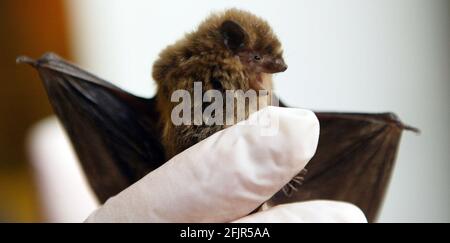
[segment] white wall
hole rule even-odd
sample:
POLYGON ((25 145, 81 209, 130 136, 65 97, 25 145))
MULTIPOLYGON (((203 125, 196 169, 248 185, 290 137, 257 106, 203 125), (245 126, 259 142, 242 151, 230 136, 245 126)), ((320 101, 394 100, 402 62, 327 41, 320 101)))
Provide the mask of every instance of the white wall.
POLYGON ((289 70, 276 78, 276 86, 281 97, 291 105, 311 108, 317 110, 369 111, 394 111, 407 123, 420 127, 423 133, 419 136, 409 133, 404 135, 397 163, 380 220, 384 222, 399 221, 450 221, 449 159, 450 121, 449 103, 450 79, 450 35, 449 0, 348 0, 334 1, 318 0, 264 1, 258 0, 236 1, 225 0, 215 1, 203 0, 199 1, 95 0, 66 0, 71 16, 73 48, 78 63, 95 73, 138 95, 151 96, 156 88, 151 79, 151 66, 160 50, 194 28, 209 12, 230 7, 244 8, 264 17, 270 22, 284 44, 289 70))

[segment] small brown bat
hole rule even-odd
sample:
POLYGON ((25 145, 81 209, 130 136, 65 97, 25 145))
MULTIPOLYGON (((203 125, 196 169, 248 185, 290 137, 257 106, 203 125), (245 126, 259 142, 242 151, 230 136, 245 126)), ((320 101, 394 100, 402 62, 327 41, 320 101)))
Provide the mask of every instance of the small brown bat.
POLYGON ((246 91, 250 89, 257 90, 272 90, 272 81, 271 77, 272 73, 284 72, 287 68, 282 55, 282 48, 280 42, 266 21, 248 12, 235 9, 231 9, 224 12, 212 15, 201 24, 196 31, 188 34, 181 40, 163 50, 153 68, 153 77, 158 85, 156 98, 159 111, 161 115, 161 126, 163 130, 163 142, 166 153, 166 160, 170 158, 220 130, 224 129, 226 125, 174 125, 171 119, 171 112, 176 104, 171 101, 171 96, 175 90, 186 90, 192 93, 194 82, 202 82, 204 90, 216 89, 225 94, 225 90, 239 90, 246 91))

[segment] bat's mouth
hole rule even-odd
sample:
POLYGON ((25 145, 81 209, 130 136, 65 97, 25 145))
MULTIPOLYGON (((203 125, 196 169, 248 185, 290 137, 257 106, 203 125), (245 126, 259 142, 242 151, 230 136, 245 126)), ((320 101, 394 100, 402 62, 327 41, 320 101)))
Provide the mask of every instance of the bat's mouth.
POLYGON ((271 74, 285 72, 288 68, 288 67, 283 58, 278 58, 276 59, 269 59, 268 61, 264 62, 263 67, 264 72, 269 73, 273 73, 271 74))

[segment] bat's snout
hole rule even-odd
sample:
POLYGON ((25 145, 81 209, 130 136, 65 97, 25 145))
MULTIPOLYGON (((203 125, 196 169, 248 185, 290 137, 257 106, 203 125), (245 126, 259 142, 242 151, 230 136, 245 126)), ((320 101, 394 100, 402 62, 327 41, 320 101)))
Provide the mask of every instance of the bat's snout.
POLYGON ((278 58, 273 60, 267 64, 266 69, 267 73, 278 73, 286 71, 288 68, 287 64, 285 62, 282 58, 278 58))
POLYGON ((275 61, 277 67, 279 71, 279 72, 283 72, 287 70, 288 68, 288 67, 284 60, 280 58, 275 61))

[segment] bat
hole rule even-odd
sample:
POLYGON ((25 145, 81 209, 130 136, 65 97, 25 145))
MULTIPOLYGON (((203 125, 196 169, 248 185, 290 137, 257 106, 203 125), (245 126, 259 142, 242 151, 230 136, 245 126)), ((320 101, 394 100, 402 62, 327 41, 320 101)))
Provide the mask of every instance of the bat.
MULTIPOLYGON (((158 84, 155 102, 160 115, 160 127, 162 131, 162 142, 167 160, 206 138, 232 124, 224 124, 223 121, 232 121, 239 122, 247 118, 252 113, 266 106, 269 103, 262 100, 268 96, 256 92, 249 98, 259 102, 258 106, 244 105, 233 113, 225 113, 229 104, 226 97, 227 91, 267 91, 267 95, 272 89, 272 74, 286 71, 287 66, 283 58, 283 52, 281 44, 274 32, 267 22, 261 18, 249 12, 236 9, 230 9, 226 11, 213 14, 203 21, 197 29, 163 50, 160 54, 153 67, 153 78, 158 84), (194 111, 194 123, 185 124, 181 125, 173 122, 173 111, 179 106, 171 99, 178 90, 188 91, 191 96, 213 90, 221 94, 219 100, 223 110, 207 115, 208 119, 203 119, 203 115, 195 112, 207 109, 203 106, 206 102, 202 100, 187 103, 188 111, 194 111), (218 120, 223 120, 212 124, 205 124, 207 120, 218 120), (200 80, 199 93, 195 88, 200 80), (241 117, 237 114, 240 110, 244 113, 241 117)), ((303 174, 299 174, 288 187, 293 187, 301 182, 303 174)), ((284 188, 286 194, 289 188, 284 188)))
MULTIPOLYGON (((106 201, 166 162, 161 130, 158 120, 159 113, 156 106, 155 98, 147 99, 137 97, 101 79, 50 53, 37 60, 33 60, 27 57, 19 57, 16 62, 29 64, 37 70, 42 80, 51 104, 69 136, 89 182, 100 202, 106 201)), ((268 203, 271 205, 317 199, 326 199, 350 202, 361 208, 370 222, 374 222, 383 199, 392 171, 403 129, 418 132, 416 128, 405 125, 392 113, 374 114, 317 112, 321 127, 318 149, 316 154, 307 166, 307 172, 301 187, 292 187, 288 197, 285 193, 278 192, 268 203)), ((281 101, 280 106, 286 106, 281 101)))
MULTIPOLYGON (((193 94, 194 82, 201 81, 203 90, 216 90, 223 94, 231 90, 241 90, 245 92, 249 90, 263 90, 270 91, 272 87, 272 74, 286 71, 287 66, 283 58, 283 53, 280 41, 266 21, 246 11, 235 9, 230 9, 226 11, 213 14, 203 21, 195 31, 187 34, 174 44, 169 46, 161 52, 153 67, 153 78, 157 83, 156 104, 161 115, 162 139, 166 154, 166 158, 169 159, 216 132, 225 128, 224 124, 204 125, 200 123, 180 126, 173 123, 171 113, 176 105, 171 99, 173 93, 177 90, 186 90, 193 94)), ((236 114, 215 114, 224 120, 237 119, 236 114)), ((190 110, 194 110, 196 105, 201 107, 202 101, 196 104, 192 102, 190 110)), ((253 109, 245 114, 244 119, 258 109, 253 109)), ((226 106, 226 101, 223 97, 222 104, 226 106)))

